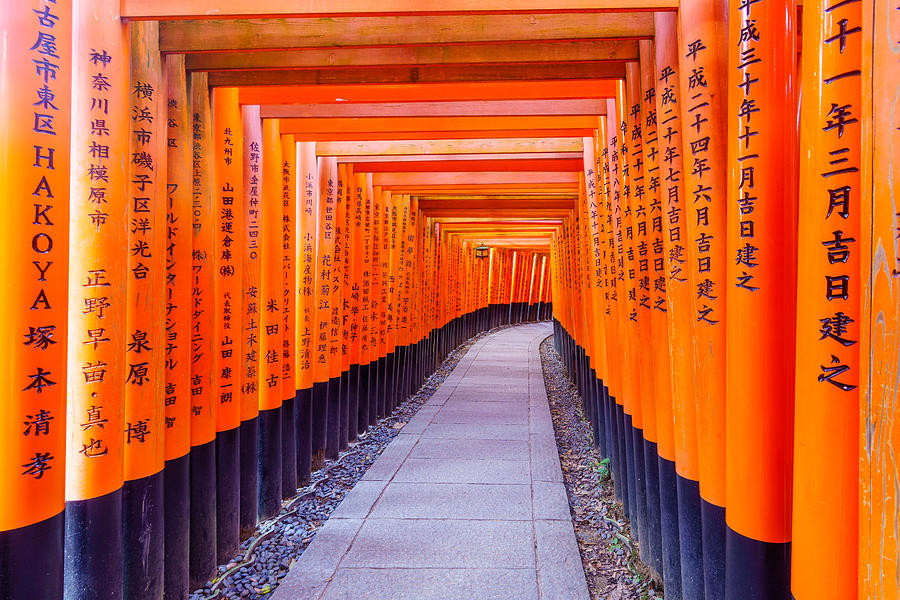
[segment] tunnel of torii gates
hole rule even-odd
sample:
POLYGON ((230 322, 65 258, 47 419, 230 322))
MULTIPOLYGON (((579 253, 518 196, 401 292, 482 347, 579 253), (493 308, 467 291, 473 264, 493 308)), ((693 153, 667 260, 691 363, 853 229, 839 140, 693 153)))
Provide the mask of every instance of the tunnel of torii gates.
POLYGON ((479 331, 503 324, 553 318, 556 344, 578 388, 645 561, 664 581, 666 597, 711 600, 897 598, 900 588, 897 439, 900 273, 896 181, 900 173, 900 6, 892 0, 717 0, 535 0, 412 2, 237 0, 22 0, 2 2, 0 73, 0 184, 3 207, 0 382, 0 598, 184 598, 237 552, 239 543, 320 467, 417 388, 450 350, 479 331))

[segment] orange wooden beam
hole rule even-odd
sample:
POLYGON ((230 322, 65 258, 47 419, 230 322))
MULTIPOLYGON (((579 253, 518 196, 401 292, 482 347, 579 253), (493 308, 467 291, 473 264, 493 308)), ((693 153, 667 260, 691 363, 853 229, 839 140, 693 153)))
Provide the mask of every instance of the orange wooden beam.
POLYGON ((482 131, 477 130, 459 131, 427 131, 392 133, 356 133, 352 132, 336 133, 295 134, 295 141, 338 142, 392 141, 400 137, 411 140, 469 139, 473 140, 499 138, 566 138, 590 136, 594 130, 586 129, 525 129, 523 130, 504 130, 482 131))
POLYGON ((186 56, 186 69, 191 70, 233 70, 291 68, 336 68, 354 66, 468 64, 563 61, 638 60, 638 41, 613 39, 589 40, 552 40, 540 42, 476 43, 444 45, 435 44, 382 47, 310 48, 295 50, 240 52, 229 51, 193 53, 186 56))
POLYGON ((370 172, 374 173, 397 172, 491 172, 502 171, 506 172, 527 171, 579 171, 582 166, 581 161, 574 159, 570 160, 556 159, 509 159, 505 160, 454 160, 409 162, 405 161, 371 162, 354 164, 355 172, 370 172))
POLYGON ((397 155, 448 154, 456 155, 477 153, 482 154, 511 154, 541 152, 582 152, 583 146, 582 137, 548 138, 543 137, 533 138, 509 139, 499 138, 473 139, 419 140, 410 139, 375 142, 324 142, 315 144, 317 156, 364 156, 392 156, 397 155))
POLYGON ((375 173, 373 177, 373 185, 387 187, 424 185, 428 186, 463 185, 515 185, 526 184, 530 185, 557 184, 570 184, 577 185, 578 179, 577 174, 569 172, 502 172, 474 172, 470 173, 448 172, 421 173, 413 172, 375 173))
POLYGON ((595 62, 554 62, 487 64, 422 65, 413 66, 355 67, 300 69, 274 69, 209 71, 209 86, 241 87, 246 86, 295 85, 330 85, 395 83, 400 84, 500 81, 532 81, 592 79, 619 79, 624 77, 624 63, 616 61, 599 61, 595 62))
POLYGON ((603 115, 607 113, 605 99, 558 99, 554 100, 489 100, 438 102, 404 102, 359 104, 355 103, 268 105, 261 106, 262 118, 356 118, 490 116, 603 115))
POLYGON ((511 130, 596 129, 597 120, 596 116, 470 116, 438 117, 416 116, 385 118, 378 117, 358 118, 280 118, 281 131, 295 134, 342 133, 392 133, 395 137, 405 132, 478 131, 511 130))
POLYGON ((473 0, 446 0, 439 3, 417 2, 412 10, 408 0, 384 0, 374 3, 369 0, 345 0, 341 2, 331 2, 324 0, 260 0, 250 3, 239 0, 195 0, 188 2, 181 0, 121 0, 121 18, 162 20, 173 19, 292 17, 322 17, 362 15, 435 14, 450 14, 463 12, 484 13, 507 13, 526 12, 540 14, 559 11, 588 13, 609 11, 676 10, 679 4, 677 0, 563 0, 555 0, 552 8, 547 8, 547 2, 540 0, 506 0, 500 5, 473 0))
POLYGON ((544 15, 539 18, 532 14, 487 14, 368 16, 341 16, 324 19, 296 18, 226 20, 217 19, 165 21, 160 23, 160 49, 165 52, 238 51, 360 46, 377 47, 401 45, 500 42, 531 40, 624 39, 652 38, 654 31, 653 12, 618 12, 591 19, 576 13, 557 13, 544 15))
POLYGON ((582 154, 578 152, 536 152, 532 153, 510 154, 483 154, 479 153, 435 155, 405 155, 383 156, 341 156, 337 159, 339 163, 345 162, 354 163, 359 166, 365 163, 402 162, 415 164, 421 162, 488 161, 501 161, 546 160, 563 161, 582 160, 582 154))
POLYGON ((615 81, 586 79, 566 81, 530 81, 447 83, 431 83, 427 85, 392 83, 364 85, 276 85, 245 88, 240 90, 240 101, 244 104, 321 104, 441 102, 462 101, 589 99, 609 98, 615 96, 615 81))

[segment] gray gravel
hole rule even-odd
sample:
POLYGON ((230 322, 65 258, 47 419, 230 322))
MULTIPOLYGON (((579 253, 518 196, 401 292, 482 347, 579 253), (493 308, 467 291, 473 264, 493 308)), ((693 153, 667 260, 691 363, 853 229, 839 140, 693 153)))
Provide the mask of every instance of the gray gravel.
POLYGON ((239 554, 228 563, 218 567, 217 577, 190 595, 190 600, 221 599, 264 599, 273 592, 296 560, 305 550, 317 532, 346 495, 403 427, 430 398, 473 344, 479 339, 502 328, 496 328, 471 339, 452 351, 437 371, 430 376, 416 393, 398 406, 392 415, 383 419, 372 427, 335 460, 326 460, 323 468, 312 473, 310 486, 298 489, 295 497, 284 502, 280 513, 274 518, 259 524, 254 534, 241 545, 239 554))
POLYGON ((659 582, 651 578, 650 571, 637 557, 637 545, 631 535, 630 526, 620 503, 616 501, 609 472, 598 449, 593 446, 591 426, 583 411, 581 398, 566 372, 565 367, 555 349, 552 336, 542 342, 540 349, 544 376, 573 523, 592 600, 641 600, 649 598, 662 599, 662 588, 659 582))

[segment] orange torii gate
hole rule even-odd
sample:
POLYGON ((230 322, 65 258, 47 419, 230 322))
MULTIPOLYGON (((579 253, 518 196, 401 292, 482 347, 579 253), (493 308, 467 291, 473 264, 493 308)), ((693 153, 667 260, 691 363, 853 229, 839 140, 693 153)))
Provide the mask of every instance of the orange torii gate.
POLYGON ((241 542, 322 465, 411 393, 456 345, 487 328, 553 316, 558 350, 569 366, 645 558, 673 599, 895 597, 898 550, 893 441, 898 294, 895 174, 898 6, 883 0, 804 3, 802 50, 798 63, 796 5, 768 0, 555 3, 515 0, 501 12, 467 0, 412 11, 397 1, 377 11, 355 0, 329 12, 303 11, 280 0, 256 3, 31 0, 0 9, 6 51, 0 59, 0 180, 10 204, 4 239, 4 354, 0 526, 0 598, 183 598, 234 556, 241 542), (353 44, 355 18, 378 22, 375 60, 353 44))

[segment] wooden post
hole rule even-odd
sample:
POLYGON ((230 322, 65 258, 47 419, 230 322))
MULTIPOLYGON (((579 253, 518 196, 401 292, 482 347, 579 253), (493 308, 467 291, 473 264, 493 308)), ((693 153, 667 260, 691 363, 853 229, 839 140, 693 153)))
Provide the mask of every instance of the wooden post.
POLYGON ((725 5, 721 0, 689 0, 680 8, 679 67, 685 191, 687 195, 685 210, 689 282, 693 292, 695 374, 694 379, 699 459, 705 593, 707 598, 724 596, 725 534, 725 332, 725 304, 733 287, 725 278, 726 263, 733 262, 733 256, 726 254, 726 166, 723 162, 726 152, 725 100, 735 88, 726 86, 728 71, 724 62, 730 47, 727 43, 725 5))
POLYGON ((297 408, 295 400, 296 378, 295 372, 296 352, 295 338, 296 316, 296 264, 297 222, 296 218, 297 204, 297 146, 293 135, 281 135, 282 156, 281 173, 281 198, 282 216, 280 237, 282 254, 282 287, 281 291, 282 313, 281 383, 282 409, 282 495, 284 499, 295 497, 298 484, 297 440, 296 430, 297 408))
POLYGON ((263 149, 262 176, 263 181, 260 240, 260 340, 258 465, 259 473, 259 516, 262 521, 277 514, 282 501, 282 392, 281 381, 283 272, 282 267, 282 150, 278 119, 264 119, 262 127, 262 145, 263 149))
POLYGON ((196 589, 213 577, 216 569, 216 443, 215 439, 217 403, 213 401, 214 271, 214 242, 217 229, 214 217, 212 163, 213 148, 211 110, 206 73, 192 73, 190 84, 191 101, 192 163, 192 267, 191 290, 192 315, 191 328, 191 380, 190 539, 190 589, 196 589))
POLYGON ((820 1, 806 4, 803 13, 803 93, 810 101, 802 103, 800 145, 808 151, 801 153, 798 232, 797 333, 793 455, 794 459, 791 559, 791 590, 794 598, 853 598, 857 588, 859 498, 859 402, 860 242, 860 203, 852 200, 860 197, 861 127, 862 84, 859 75, 832 79, 837 74, 860 71, 862 41, 862 4, 837 5, 833 2, 820 1), (822 521, 834 525, 823 529, 822 521))
MULTIPOLYGON (((647 166, 644 161, 645 128, 640 62, 628 62, 626 66, 626 108, 628 115, 628 131, 626 135, 630 162, 632 224, 634 228, 634 263, 637 271, 636 294, 637 311, 636 346, 638 382, 634 389, 639 390, 643 438, 638 452, 643 458, 643 473, 646 501, 646 535, 641 551, 647 550, 645 559, 658 575, 662 576, 662 560, 657 448, 657 428, 654 391, 655 387, 654 346, 658 343, 652 339, 651 320, 656 295, 652 289, 654 268, 654 219, 647 166), (637 352, 638 348, 651 348, 650 352, 637 352)), ((661 220, 656 220, 656 227, 661 228, 661 220)), ((660 343, 667 344, 665 337, 660 343)))
MULTIPOLYGON (((0 98, 0 188, 7 205, 2 227, 0 266, 4 275, 0 329, 4 342, 0 356, 4 369, 0 379, 4 399, 0 411, 0 482, 3 486, 3 498, 0 502, 0 561, 5 577, 0 586, 0 594, 15 599, 36 597, 61 598, 63 590, 64 503, 69 497, 66 491, 67 456, 66 433, 66 371, 68 346, 80 342, 84 332, 74 331, 68 341, 67 311, 69 243, 69 142, 71 103, 88 92, 87 74, 73 76, 73 67, 86 74, 89 65, 86 55, 74 63, 71 55, 73 20, 71 0, 43 1, 24 3, 4 3, 0 11, 0 29, 5 49, 0 58, 0 76, 5 86, 0 98), (56 44, 40 45, 43 35, 56 44)), ((79 481, 73 500, 86 501, 120 486, 112 476, 108 482, 79 481)), ((109 551, 116 561, 120 550, 116 545, 97 549, 99 557, 109 551)), ((85 179, 85 171, 72 170, 73 178, 85 179)), ((78 550, 89 549, 83 536, 78 541, 78 550)), ((118 61, 128 65, 119 43, 118 61)), ((71 217, 77 219, 80 203, 72 208, 71 217)), ((109 68, 121 72, 121 63, 109 68)), ((76 390, 76 400, 84 395, 76 390)))
POLYGON ((243 188, 242 209, 244 216, 244 225, 241 245, 242 253, 242 287, 243 311, 240 338, 241 360, 240 385, 241 393, 240 458, 240 518, 241 540, 249 537, 255 529, 258 519, 258 480, 259 476, 257 455, 259 423, 259 358, 262 314, 260 288, 261 266, 261 215, 264 184, 263 179, 263 153, 262 124, 259 105, 243 105, 242 109, 243 153, 243 188))
POLYGON ((240 243, 243 237, 243 153, 242 122, 237 88, 214 88, 212 92, 213 127, 213 192, 215 230, 214 239, 214 297, 213 376, 214 388, 212 401, 216 404, 216 499, 217 559, 219 563, 228 562, 236 553, 240 542, 239 504, 240 482, 240 442, 241 373, 242 271, 243 256, 240 243))
POLYGON ((329 376, 328 361, 328 339, 330 312, 330 268, 333 251, 333 226, 326 219, 326 215, 332 215, 336 198, 335 181, 337 174, 336 158, 319 158, 318 163, 317 194, 317 226, 315 231, 316 265, 315 263, 313 350, 314 385, 313 396, 313 468, 317 470, 323 463, 325 455, 327 431, 335 425, 328 422, 329 401, 328 386, 329 376))
MULTIPOLYGON (((614 396, 616 403, 616 437, 618 448, 618 463, 617 490, 626 514, 630 517, 632 513, 633 483, 633 466, 628 468, 630 446, 627 442, 630 436, 626 427, 625 404, 631 385, 631 371, 625 368, 628 364, 628 345, 622 324, 628 311, 625 284, 625 255, 622 228, 622 199, 621 188, 622 180, 618 130, 620 121, 615 99, 607 99, 607 156, 611 198, 609 239, 611 251, 614 255, 611 260, 615 270, 610 269, 611 304, 612 312, 610 320, 612 333, 617 340, 616 374, 614 396)), ((558 288, 552 292, 555 312, 558 304, 562 299, 558 288)))
MULTIPOLYGON (((28 458, 37 457, 38 450, 69 430, 68 453, 47 452, 46 473, 25 473, 25 464, 14 473, 27 475, 11 481, 14 499, 22 479, 44 487, 66 474, 66 551, 53 558, 59 565, 49 568, 35 555, 26 565, 9 556, 10 590, 0 590, 0 596, 18 598, 44 594, 49 598, 62 598, 63 592, 50 592, 43 576, 26 596, 17 579, 28 573, 65 574, 66 593, 88 585, 115 598, 122 598, 122 538, 121 511, 123 472, 122 426, 126 301, 127 224, 109 217, 127 211, 129 68, 130 35, 118 19, 118 6, 106 2, 95 21, 81 1, 71 6, 71 21, 63 6, 47 2, 47 11, 66 19, 36 30, 26 23, 34 40, 48 34, 60 50, 58 60, 40 46, 32 51, 34 58, 72 67, 71 178, 67 169, 68 82, 60 69, 53 80, 27 87, 42 88, 36 97, 48 100, 34 108, 34 141, 20 151, 26 161, 33 142, 34 167, 21 182, 32 185, 28 196, 8 190, 8 197, 32 197, 35 203, 20 203, 34 214, 22 232, 34 236, 26 261, 37 276, 21 283, 27 291, 35 278, 50 300, 31 303, 32 315, 21 316, 23 331, 13 334, 26 350, 36 350, 40 366, 66 344, 66 321, 54 324, 51 306, 65 311, 66 294, 52 288, 53 275, 68 278, 68 367, 63 359, 45 380, 58 383, 55 387, 38 388, 39 396, 19 385, 10 396, 16 406, 16 396, 30 397, 28 415, 16 413, 10 421, 33 449, 28 458), (68 395, 67 418, 53 404, 55 394, 68 395), (56 149, 51 162, 38 160, 38 144, 56 149), (49 128, 39 127, 40 113, 47 113, 49 128), (67 35, 73 21, 75 34, 71 39, 71 64, 67 35), (91 85, 97 75, 105 82, 100 91, 91 85), (31 328, 36 316, 42 325, 31 328)), ((22 510, 23 515, 48 508, 44 502, 34 502, 52 491, 35 489, 22 510)), ((33 526, 36 544, 42 537, 49 558, 60 543, 45 537, 47 532, 33 526)), ((4 174, 4 182, 22 177, 13 161, 10 173, 4 174)), ((13 305, 5 313, 12 319, 20 307, 13 305)), ((18 118, 23 122, 30 121, 31 110, 18 118)), ((21 254, 14 246, 3 253, 21 254)), ((3 128, 15 132, 15 122, 3 128)), ((23 551, 31 544, 16 543, 23 551)), ((15 240, 15 230, 4 237, 15 240)))
POLYGON ((666 216, 662 198, 664 157, 659 156, 660 140, 658 130, 659 113, 657 109, 655 43, 641 40, 640 45, 641 97, 647 227, 646 239, 650 273, 648 284, 651 309, 649 314, 653 372, 653 406, 655 413, 657 444, 651 448, 656 464, 650 464, 649 469, 656 467, 656 481, 659 497, 659 529, 657 543, 660 573, 669 597, 681 598, 681 574, 678 535, 678 516, 671 375, 672 368, 668 330, 667 276, 665 266, 664 232, 666 216))
POLYGON ((127 303, 125 336, 124 475, 122 502, 122 528, 125 598, 140 594, 161 595, 163 583, 164 518, 163 514, 164 414, 164 386, 163 367, 164 347, 166 203, 165 78, 158 46, 158 23, 142 22, 131 26, 131 76, 129 102, 130 121, 129 202, 127 217, 129 257, 126 280, 127 303))
MULTIPOLYGON (((655 32, 657 131, 660 148, 660 181, 665 231, 663 238, 665 248, 667 313, 671 371, 670 375, 678 516, 676 520, 682 584, 667 583, 667 593, 674 594, 677 589, 687 599, 704 598, 702 539, 695 401, 694 396, 694 347, 692 342, 694 315, 692 308, 694 293, 690 285, 689 243, 687 222, 689 218, 685 193, 682 105, 677 44, 677 16, 672 13, 655 13, 655 32)), ((676 547, 674 540, 665 545, 676 547)))
POLYGON ((342 416, 342 428, 346 431, 344 438, 348 443, 357 440, 358 400, 358 368, 354 368, 351 358, 351 315, 353 268, 354 254, 358 251, 354 243, 354 216, 356 209, 355 182, 356 180, 352 164, 348 164, 344 184, 345 208, 343 212, 342 227, 345 250, 342 256, 341 296, 341 353, 342 387, 346 403, 345 411, 342 416))
POLYGON ((362 326, 361 319, 363 287, 363 262, 366 251, 363 240, 363 222, 365 211, 365 174, 358 173, 353 175, 349 201, 350 225, 350 268, 349 272, 350 288, 347 298, 349 315, 347 327, 349 331, 349 350, 351 397, 350 424, 349 431, 351 439, 355 439, 366 430, 368 409, 367 378, 367 366, 362 350, 362 326), (353 410, 353 399, 354 395, 356 399, 356 411, 353 410))
POLYGON ((313 409, 313 397, 314 303, 314 296, 316 260, 315 232, 317 217, 317 168, 314 142, 299 142, 298 147, 298 195, 296 217, 298 232, 296 252, 297 317, 296 322, 296 344, 297 350, 296 373, 296 393, 295 398, 297 414, 298 476, 301 486, 309 482, 312 462, 314 432, 313 409))
POLYGON ((329 380, 333 389, 334 406, 336 410, 334 447, 338 453, 348 447, 348 413, 347 378, 344 374, 342 349, 343 343, 343 286, 344 254, 346 250, 346 234, 345 223, 347 211, 347 197, 348 163, 338 165, 336 185, 336 200, 333 214, 331 215, 334 241, 331 274, 331 307, 329 319, 329 380))
POLYGON ((796 159, 797 99, 794 90, 796 62, 794 19, 797 11, 793 2, 731 0, 729 4, 728 107, 728 138, 727 277, 728 281, 725 432, 726 534, 726 599, 788 599, 791 505, 796 273, 796 159))
MULTIPOLYGON (((859 194, 861 273, 860 369, 859 464, 859 598, 895 598, 900 592, 897 570, 900 558, 898 499, 894 491, 898 483, 895 462, 898 433, 894 424, 898 418, 897 389, 898 349, 900 345, 900 248, 900 218, 898 214, 896 183, 900 174, 897 151, 900 146, 900 119, 895 108, 900 84, 900 71, 896 62, 900 11, 894 0, 865 0, 862 4, 862 102, 858 112, 862 128, 861 189, 859 194)), ((832 37, 842 29, 836 9, 831 19, 832 37)), ((850 52, 858 42, 852 33, 846 41, 850 52)), ((848 31, 856 24, 847 21, 848 31)), ((829 45, 840 44, 840 37, 829 45)))
POLYGON ((189 593, 189 566, 190 548, 189 531, 190 509, 191 385, 191 288, 192 266, 190 116, 190 109, 183 55, 168 55, 165 59, 167 91, 167 204, 165 257, 166 261, 165 354, 165 388, 164 392, 165 424, 164 517, 165 521, 164 560, 164 598, 182 598, 189 593))

